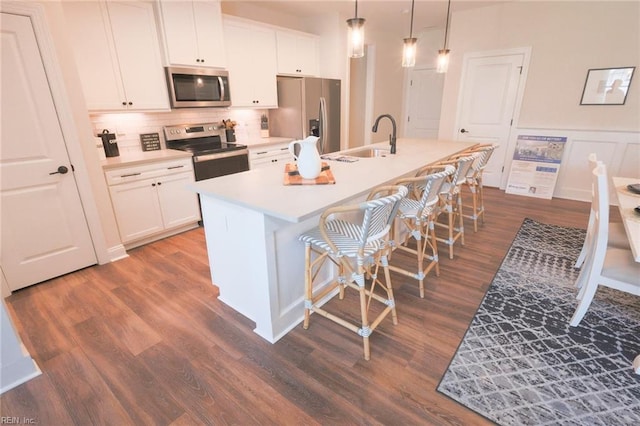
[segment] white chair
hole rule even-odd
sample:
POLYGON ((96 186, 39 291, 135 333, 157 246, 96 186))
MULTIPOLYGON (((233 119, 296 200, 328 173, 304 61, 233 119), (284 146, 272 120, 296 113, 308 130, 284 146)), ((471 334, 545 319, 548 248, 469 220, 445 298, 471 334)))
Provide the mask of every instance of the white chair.
POLYGON ((309 327, 310 313, 315 312, 360 335, 363 339, 365 361, 370 359, 369 336, 389 313, 392 313, 393 324, 398 324, 388 262, 390 249, 389 234, 401 200, 407 195, 407 188, 403 186, 384 186, 373 190, 367 201, 356 204, 329 208, 320 217, 319 226, 301 235, 299 239, 305 243, 305 299, 304 330, 309 327), (355 324, 345 315, 343 319, 339 313, 330 313, 323 305, 331 298, 337 294, 343 299, 346 286, 358 290, 360 302, 359 310, 360 324, 355 324), (327 259, 337 266, 338 276, 329 284, 314 291, 314 282, 327 259), (377 315, 371 322, 369 315, 369 309, 372 299, 385 305, 383 309, 376 311, 377 315), (384 272, 384 285, 377 274, 381 265, 384 272), (356 223, 353 219, 354 215, 362 216, 360 223, 356 223), (367 288, 365 278, 370 278, 370 284, 367 288), (376 294, 376 287, 379 283, 381 290, 376 294), (383 297, 380 292, 387 293, 383 297))
MULTIPOLYGON (((594 188, 592 184, 592 201, 585 239, 583 246, 574 266, 576 268, 580 268, 584 262, 585 258, 593 243, 595 222, 595 216, 594 212, 596 208, 595 202, 593 196, 594 192, 594 188)), ((626 248, 630 248, 629 243, 623 223, 618 222, 609 222, 608 239, 608 245, 613 247, 626 248)), ((588 155, 589 165, 589 170, 593 171, 598 164, 603 162, 598 161, 595 152, 588 155)), ((577 286, 580 282, 576 282, 577 286)))
POLYGON ((608 247, 609 196, 607 172, 604 164, 598 164, 593 172, 594 202, 596 206, 594 217, 595 221, 593 243, 587 254, 585 263, 578 278, 579 283, 575 286, 580 288, 578 296, 579 303, 570 322, 570 326, 577 326, 583 318, 592 302, 597 289, 601 285, 640 296, 640 263, 636 263, 630 250, 612 247, 608 247))
POLYGON ((396 220, 396 234, 402 240, 392 242, 394 250, 400 250, 416 256, 417 264, 417 270, 410 271, 395 265, 391 262, 389 269, 419 281, 420 298, 424 298, 424 277, 435 267, 436 273, 439 277, 439 266, 438 253, 434 225, 435 214, 441 188, 446 179, 456 171, 453 166, 447 165, 421 169, 422 176, 400 179, 394 184, 406 186, 408 190, 408 196, 401 200, 396 220), (409 247, 409 243, 412 238, 416 241, 416 248, 409 247), (431 254, 426 254, 429 249, 431 254))

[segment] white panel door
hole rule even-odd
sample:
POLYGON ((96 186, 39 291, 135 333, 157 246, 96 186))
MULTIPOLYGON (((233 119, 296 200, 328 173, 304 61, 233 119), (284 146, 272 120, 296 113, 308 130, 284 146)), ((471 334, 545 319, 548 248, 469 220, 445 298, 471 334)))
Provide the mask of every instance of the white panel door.
POLYGON ((438 135, 442 98, 444 83, 444 74, 439 74, 433 69, 412 69, 410 72, 410 83, 408 91, 408 109, 407 118, 406 137, 415 138, 437 139, 438 135))
POLYGON ((465 141, 475 141, 481 143, 494 143, 499 145, 492 156, 483 174, 483 184, 489 186, 501 187, 505 174, 504 165, 509 154, 508 145, 512 122, 517 99, 521 82, 522 72, 525 54, 516 54, 466 58, 462 79, 461 100, 458 113, 458 140, 465 141))
POLYGON ((0 261, 10 289, 15 290, 97 263, 95 253, 56 111, 32 25, 29 17, 1 13, 1 76, 0 181, 0 206, 1 212, 0 241, 0 261))

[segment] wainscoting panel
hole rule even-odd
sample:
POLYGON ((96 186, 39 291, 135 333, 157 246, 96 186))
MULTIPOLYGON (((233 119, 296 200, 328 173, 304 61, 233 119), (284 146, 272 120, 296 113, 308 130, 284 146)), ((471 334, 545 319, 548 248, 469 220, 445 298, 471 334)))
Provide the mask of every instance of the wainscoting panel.
MULTIPOLYGON (((640 179, 640 132, 618 132, 587 130, 543 129, 522 128, 517 130, 514 134, 510 145, 514 148, 518 135, 533 135, 566 137, 567 139, 559 174, 554 193, 554 197, 584 201, 591 201, 591 184, 588 163, 588 157, 589 153, 595 153, 600 161, 606 164, 610 176, 620 176, 631 177, 640 179)), ((510 168, 510 163, 504 165, 510 168)), ((614 196, 612 202, 616 201, 614 196)))

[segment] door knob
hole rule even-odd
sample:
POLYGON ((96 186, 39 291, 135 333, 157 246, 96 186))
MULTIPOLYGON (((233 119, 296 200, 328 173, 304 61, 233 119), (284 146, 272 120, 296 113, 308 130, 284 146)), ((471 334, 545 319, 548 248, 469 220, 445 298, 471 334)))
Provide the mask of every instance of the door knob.
POLYGON ((65 166, 59 166, 57 169, 57 171, 49 173, 50 175, 57 174, 65 174, 68 172, 68 168, 65 166))
POLYGON ((468 133, 470 132, 463 128, 459 131, 462 133, 468 133))

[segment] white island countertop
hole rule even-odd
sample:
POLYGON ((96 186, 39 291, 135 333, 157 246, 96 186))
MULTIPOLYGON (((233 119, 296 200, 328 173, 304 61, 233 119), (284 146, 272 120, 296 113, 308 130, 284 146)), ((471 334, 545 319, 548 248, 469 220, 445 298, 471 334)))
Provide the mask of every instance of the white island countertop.
MULTIPOLYGON (((336 184, 284 186, 284 164, 276 163, 267 167, 197 182, 189 186, 200 194, 206 242, 212 281, 219 289, 218 299, 255 322, 255 332, 273 344, 302 320, 304 312, 305 248, 298 238, 301 233, 318 225, 319 215, 331 206, 359 202, 375 187, 393 182, 404 176, 412 176, 421 167, 449 157, 475 144, 473 143, 416 139, 398 139, 397 154, 376 158, 362 158, 350 163, 326 160, 335 178, 336 184)), ((334 279, 335 271, 329 266, 316 275, 319 290, 334 279)), ((367 147, 388 148, 388 143, 379 143, 367 147)), ((361 148, 355 148, 340 153, 346 155, 361 148)))
MULTIPOLYGON (((395 181, 402 176, 411 175, 423 166, 446 158, 475 144, 467 142, 401 138, 397 140, 397 153, 386 157, 368 158, 359 158, 357 162, 348 163, 336 161, 327 161, 335 178, 336 183, 327 185, 284 185, 284 168, 282 164, 197 182, 189 186, 201 195, 224 201, 293 223, 301 222, 323 211, 331 206, 341 204, 347 200, 369 192, 372 188, 395 181)), ((389 143, 378 143, 367 147, 389 148, 389 143)), ((363 148, 342 151, 345 155, 363 148)))

